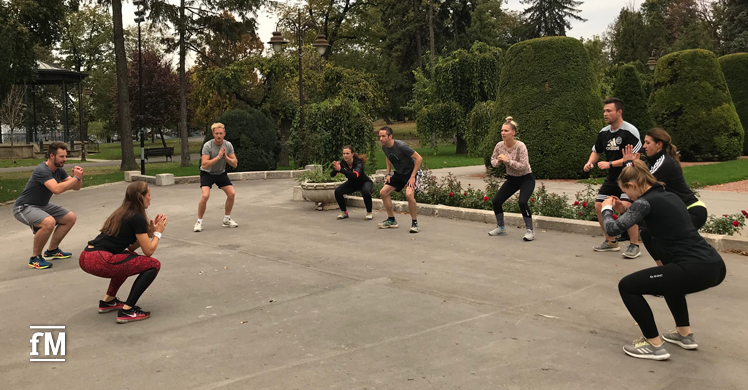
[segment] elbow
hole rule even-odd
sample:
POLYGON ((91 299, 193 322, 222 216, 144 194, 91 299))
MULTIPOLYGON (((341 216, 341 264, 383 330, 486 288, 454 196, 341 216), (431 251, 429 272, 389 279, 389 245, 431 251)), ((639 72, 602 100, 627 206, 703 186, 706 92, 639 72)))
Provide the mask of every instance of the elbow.
POLYGON ((144 248, 143 249, 143 254, 148 257, 151 257, 155 252, 155 248, 148 250, 144 248))

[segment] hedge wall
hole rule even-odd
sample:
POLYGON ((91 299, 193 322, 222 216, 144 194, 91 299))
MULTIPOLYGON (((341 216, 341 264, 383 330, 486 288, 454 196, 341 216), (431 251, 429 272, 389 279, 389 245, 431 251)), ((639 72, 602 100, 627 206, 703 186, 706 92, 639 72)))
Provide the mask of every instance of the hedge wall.
POLYGON ((679 147, 682 161, 717 161, 734 159, 742 154, 744 133, 724 77, 715 54, 710 51, 698 49, 672 53, 662 57, 656 65, 653 83, 653 90, 649 100, 650 111, 657 126, 664 128, 673 138, 673 143, 679 147))
POLYGON ((612 91, 612 96, 623 100, 625 107, 623 113, 624 120, 634 125, 643 135, 648 130, 655 126, 648 109, 648 95, 646 94, 641 75, 634 65, 629 64, 618 67, 612 91))
MULTIPOLYGON (((567 37, 545 37, 520 42, 510 47, 505 55, 499 86, 499 119, 511 115, 519 125, 518 138, 527 145, 531 165, 536 178, 553 179, 581 178, 584 174, 583 167, 589 156, 597 134, 604 125, 602 118, 602 101, 589 56, 579 40, 567 37)), ((491 129, 483 149, 491 153, 495 144, 501 140, 500 128, 503 121, 499 120, 491 129)))
POLYGON ((465 133, 464 137, 468 147, 468 154, 472 157, 483 156, 485 153, 483 147, 486 137, 495 121, 498 120, 497 113, 497 105, 495 101, 487 101, 476 104, 472 111, 467 115, 465 133))
MULTIPOLYGON (((280 150, 280 146, 278 142, 276 129, 272 121, 260 111, 252 108, 244 110, 232 110, 219 117, 217 121, 224 124, 226 132, 225 140, 229 141, 233 145, 238 162, 236 169, 227 165, 227 171, 256 171, 273 170, 277 169, 278 154, 280 150)), ((213 138, 209 129, 205 141, 213 138)))
MULTIPOLYGON (((730 94, 745 133, 748 128, 748 53, 738 53, 724 56, 718 59, 730 92, 730 94)), ((743 151, 743 155, 748 155, 748 142, 746 142, 744 136, 743 151)))

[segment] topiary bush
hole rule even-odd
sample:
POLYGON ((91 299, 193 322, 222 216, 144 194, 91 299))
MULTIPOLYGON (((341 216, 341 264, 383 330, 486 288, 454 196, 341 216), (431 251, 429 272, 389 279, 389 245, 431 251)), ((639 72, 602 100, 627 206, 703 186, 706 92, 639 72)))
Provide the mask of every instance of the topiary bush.
POLYGON ((448 102, 446 103, 437 103, 425 106, 418 112, 416 126, 416 132, 422 145, 426 145, 430 140, 433 133, 437 138, 448 139, 454 136, 461 137, 465 134, 465 123, 463 109, 457 102, 448 102))
MULTIPOLYGON (((745 133, 748 128, 748 53, 738 53, 724 56, 718 59, 727 84, 730 92, 730 94, 745 133)), ((744 136, 743 151, 743 155, 748 155, 748 142, 746 142, 744 136)))
MULTIPOLYGON (((546 179, 560 179, 579 178, 583 176, 583 167, 589 156, 597 134, 604 125, 602 118, 602 101, 590 59, 582 43, 577 39, 566 37, 545 37, 520 42, 510 47, 505 55, 499 86, 499 119, 511 115, 519 125, 518 136, 527 146, 531 165, 536 177, 546 179)), ((491 129, 484 145, 487 162, 496 143, 501 140, 500 128, 503 121, 499 120, 491 129)))
MULTIPOLYGON (((238 162, 237 167, 233 168, 227 165, 227 171, 256 171, 275 170, 277 166, 277 160, 280 147, 277 138, 276 128, 271 120, 259 110, 248 107, 244 110, 232 110, 219 117, 216 121, 224 124, 226 132, 225 139, 233 145, 238 162)), ((204 140, 209 140, 213 138, 209 129, 204 140)))
POLYGON ((355 154, 367 154, 366 172, 372 172, 376 170, 376 161, 374 151, 377 139, 373 129, 372 122, 360 105, 355 100, 341 99, 329 99, 322 102, 305 106, 305 120, 304 129, 300 129, 298 114, 294 121, 289 141, 290 152, 296 167, 303 167, 308 164, 315 163, 327 164, 342 157, 342 146, 351 145, 354 149, 355 154))
POLYGON ((700 49, 695 49, 672 53, 664 56, 657 62, 653 83, 653 90, 649 100, 650 111, 657 126, 664 128, 672 137, 679 150, 683 161, 720 161, 734 159, 743 153, 744 132, 730 95, 725 79, 714 52, 700 49))
POLYGON ((643 82, 642 76, 634 65, 626 64, 618 67, 614 81, 612 92, 612 96, 623 100, 625 107, 623 111, 624 120, 634 125, 643 134, 654 126, 652 119, 647 107, 648 99, 643 82))
POLYGON ((497 105, 495 101, 487 101, 476 104, 472 111, 467 115, 465 133, 464 137, 468 147, 468 153, 471 157, 482 156, 484 155, 483 147, 484 141, 495 121, 498 120, 497 113, 497 105))

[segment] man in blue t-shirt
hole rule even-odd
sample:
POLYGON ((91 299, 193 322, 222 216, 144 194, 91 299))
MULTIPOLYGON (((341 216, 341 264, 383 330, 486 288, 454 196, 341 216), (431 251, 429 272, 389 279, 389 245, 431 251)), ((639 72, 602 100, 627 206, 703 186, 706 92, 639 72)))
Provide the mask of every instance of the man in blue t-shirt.
POLYGON ((49 145, 47 161, 39 164, 35 169, 25 188, 14 204, 14 217, 19 221, 30 227, 35 235, 33 243, 33 252, 28 264, 29 268, 42 269, 50 268, 53 264, 45 260, 70 258, 73 254, 59 250, 59 245, 76 221, 76 214, 62 207, 49 202, 53 194, 57 195, 71 189, 79 190, 82 184, 83 170, 80 166, 75 166, 72 171, 74 176, 70 177, 63 168, 67 155, 67 146, 61 142, 53 142, 49 145), (51 236, 49 247, 42 256, 42 250, 51 236))

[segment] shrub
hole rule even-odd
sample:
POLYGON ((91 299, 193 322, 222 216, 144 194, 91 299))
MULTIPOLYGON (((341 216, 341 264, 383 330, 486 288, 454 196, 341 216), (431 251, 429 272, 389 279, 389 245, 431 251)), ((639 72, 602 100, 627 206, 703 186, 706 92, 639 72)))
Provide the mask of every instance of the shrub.
POLYGON ((433 133, 437 138, 448 139, 456 135, 460 138, 464 133, 465 127, 464 114, 461 106, 455 102, 450 102, 446 103, 437 103, 426 106, 418 113, 417 118, 416 130, 422 145, 427 145, 433 133))
MULTIPOLYGON (((748 53, 737 53, 720 57, 719 62, 730 92, 730 94, 745 133, 748 127, 748 53)), ((743 150, 743 155, 748 155, 748 144, 744 137, 743 150)))
POLYGON ((495 101, 487 101, 476 104, 472 111, 467 116, 465 131, 465 139, 468 149, 468 154, 472 157, 481 156, 485 155, 483 148, 484 141, 494 121, 498 120, 496 110, 497 105, 495 101))
POLYGON ((731 236, 736 233, 740 234, 739 232, 745 224, 746 217, 748 213, 744 210, 739 213, 731 215, 724 214, 721 218, 714 215, 710 215, 706 223, 700 230, 705 233, 727 235, 731 236))
POLYGON ((340 174, 333 176, 329 175, 332 169, 332 164, 328 164, 326 165, 322 165, 317 169, 308 170, 301 173, 295 180, 300 184, 302 184, 306 182, 311 183, 328 183, 332 182, 345 181, 346 179, 345 175, 340 174))
MULTIPOLYGON (((232 110, 219 117, 216 121, 224 124, 226 131, 225 139, 233 145, 238 162, 237 167, 233 168, 227 165, 227 171, 254 171, 275 170, 277 166, 277 159, 280 148, 275 127, 272 121, 259 110, 248 107, 244 110, 232 110)), ((205 141, 213 139, 209 129, 205 141)))
POLYGON ((744 133, 724 77, 714 53, 706 50, 696 49, 672 53, 662 57, 657 63, 654 76, 653 89, 649 102, 650 111, 657 126, 663 127, 673 137, 673 143, 677 145, 683 161, 717 161, 734 159, 742 154, 744 133))
POLYGON ((616 76, 613 87, 612 96, 624 100, 625 106, 623 113, 624 119, 638 128, 641 134, 655 126, 647 108, 648 99, 643 82, 642 77, 634 65, 627 64, 618 67, 616 76))
MULTIPOLYGON (((577 39, 565 37, 546 37, 519 42, 511 47, 506 53, 500 79, 498 105, 500 119, 510 115, 519 123, 518 136, 527 146, 531 164, 536 177, 551 179, 582 177, 584 165, 588 158, 597 133, 603 127, 602 112, 602 102, 590 59, 582 43, 577 39)), ((496 122, 485 139, 484 151, 489 154, 500 139, 501 120, 496 122)))

